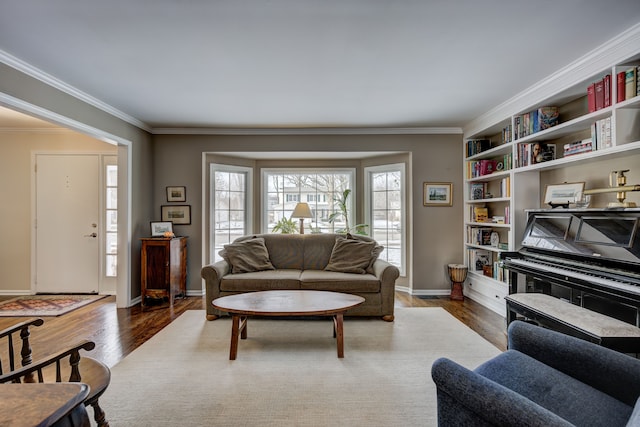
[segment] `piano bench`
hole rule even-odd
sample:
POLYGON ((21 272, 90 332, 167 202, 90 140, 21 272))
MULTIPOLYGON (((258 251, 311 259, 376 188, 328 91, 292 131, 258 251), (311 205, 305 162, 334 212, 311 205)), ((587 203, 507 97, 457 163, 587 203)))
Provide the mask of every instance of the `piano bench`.
POLYGON ((518 314, 547 328, 580 338, 623 353, 640 353, 640 328, 630 324, 576 305, 546 294, 536 293, 517 293, 506 296, 507 320, 508 324, 515 320, 518 314))

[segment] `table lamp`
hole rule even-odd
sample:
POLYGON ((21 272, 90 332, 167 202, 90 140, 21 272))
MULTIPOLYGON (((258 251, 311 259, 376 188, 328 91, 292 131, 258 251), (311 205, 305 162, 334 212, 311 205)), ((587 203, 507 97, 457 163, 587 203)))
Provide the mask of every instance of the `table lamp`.
POLYGON ((299 202, 296 206, 290 218, 300 218, 300 234, 304 234, 304 218, 312 218, 312 214, 309 206, 307 203, 299 202))

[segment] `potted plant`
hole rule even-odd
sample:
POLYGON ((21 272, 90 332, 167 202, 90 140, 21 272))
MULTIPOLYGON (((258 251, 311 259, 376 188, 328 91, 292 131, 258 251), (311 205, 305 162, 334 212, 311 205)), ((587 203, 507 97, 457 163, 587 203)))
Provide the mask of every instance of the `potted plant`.
POLYGON ((291 219, 283 217, 276 223, 271 232, 276 232, 280 231, 280 233, 285 234, 293 234, 298 233, 298 223, 295 219, 291 219))
POLYGON ((367 234, 366 230, 369 226, 366 224, 357 224, 352 228, 349 223, 347 201, 351 191, 350 189, 345 189, 341 195, 333 199, 338 210, 330 215, 328 218, 328 223, 334 223, 337 219, 344 218, 345 226, 343 229, 336 230, 336 233, 346 234, 351 233, 365 235, 367 234))

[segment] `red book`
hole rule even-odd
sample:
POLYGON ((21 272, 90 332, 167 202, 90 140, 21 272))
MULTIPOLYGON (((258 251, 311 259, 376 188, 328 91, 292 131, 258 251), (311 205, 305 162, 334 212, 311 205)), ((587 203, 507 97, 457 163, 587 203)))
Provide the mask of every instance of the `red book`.
POLYGON ((611 106, 611 76, 610 74, 605 76, 603 80, 604 84, 604 108, 611 106))
POLYGON ((625 100, 625 73, 624 71, 617 73, 617 86, 616 90, 617 96, 617 103, 621 102, 625 100))
POLYGON ((596 111, 595 96, 595 84, 592 83, 592 84, 588 86, 587 90, 588 106, 588 112, 590 113, 596 111))
POLYGON ((595 83, 595 107, 596 111, 601 109, 604 108, 604 80, 601 80, 595 83))

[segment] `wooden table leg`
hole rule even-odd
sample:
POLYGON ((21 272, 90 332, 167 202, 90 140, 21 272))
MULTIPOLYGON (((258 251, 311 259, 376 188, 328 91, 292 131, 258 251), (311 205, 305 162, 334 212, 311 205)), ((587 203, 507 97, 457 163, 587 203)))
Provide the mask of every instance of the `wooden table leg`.
POLYGON ((343 340, 344 336, 343 331, 343 314, 339 313, 334 316, 334 335, 336 339, 337 351, 337 358, 344 358, 344 344, 343 340))
POLYGON ((247 317, 239 315, 232 315, 232 329, 231 336, 230 353, 229 360, 235 360, 237 356, 238 346, 238 342, 239 338, 243 339, 247 339, 247 317))

